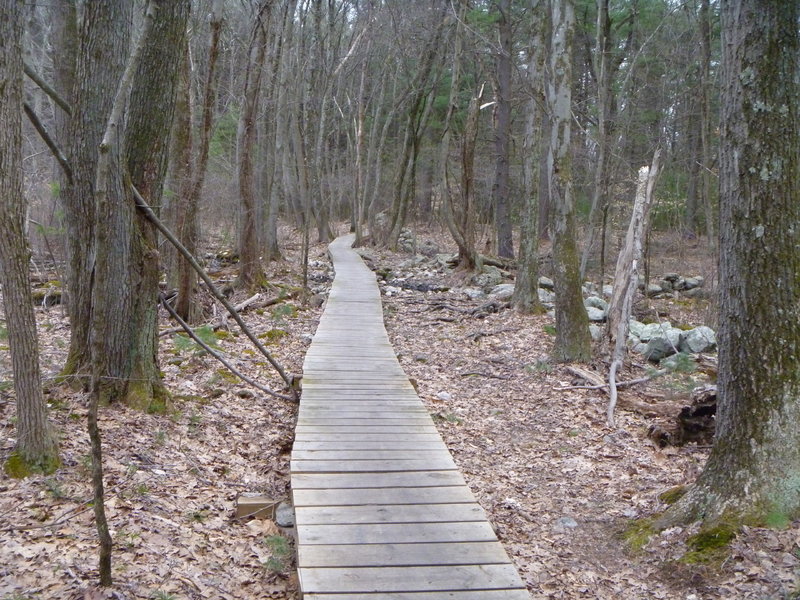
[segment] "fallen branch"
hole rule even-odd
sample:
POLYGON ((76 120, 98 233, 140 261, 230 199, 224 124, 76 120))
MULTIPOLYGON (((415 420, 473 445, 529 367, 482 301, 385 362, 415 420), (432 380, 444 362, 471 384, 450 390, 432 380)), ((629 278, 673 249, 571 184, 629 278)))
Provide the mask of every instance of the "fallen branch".
POLYGON ((508 380, 512 377, 501 375, 497 375, 489 373, 480 372, 474 371, 476 372, 467 372, 458 374, 462 377, 473 376, 479 376, 487 378, 491 378, 503 380, 508 380))
POLYGON ((181 326, 190 338, 212 356, 224 365, 233 374, 250 385, 274 397, 286 400, 293 400, 294 398, 280 394, 262 385, 240 372, 221 355, 198 337, 193 330, 177 313, 169 304, 166 300, 162 293, 160 296, 161 303, 170 314, 181 326))
POLYGON ((205 283, 212 294, 228 311, 245 334, 279 374, 286 384, 294 390, 293 380, 284 370, 247 326, 233 306, 216 287, 206 272, 197 262, 193 256, 164 224, 159 219, 130 180, 127 181, 132 191, 137 206, 144 214, 187 261, 205 283))
MULTIPOLYGON (((580 386, 567 386, 553 387, 554 390, 561 391, 581 389, 588 390, 604 390, 609 387, 609 382, 604 381, 600 375, 576 367, 568 366, 565 369, 572 374, 590 383, 590 385, 580 386)), ((668 372, 666 369, 661 369, 647 376, 643 377, 615 383, 617 388, 629 387, 647 382, 668 372)))

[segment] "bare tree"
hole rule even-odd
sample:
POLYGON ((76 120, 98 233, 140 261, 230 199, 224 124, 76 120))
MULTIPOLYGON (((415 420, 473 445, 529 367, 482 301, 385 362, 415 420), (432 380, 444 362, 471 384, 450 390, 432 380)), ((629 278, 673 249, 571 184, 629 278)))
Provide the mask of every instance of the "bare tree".
POLYGON ((0 274, 16 396, 17 420, 17 443, 5 466, 7 473, 15 477, 24 477, 32 471, 51 472, 59 465, 56 441, 47 420, 46 405, 43 398, 35 316, 28 274, 30 255, 25 225, 26 209, 22 185, 22 137, 21 119, 23 99, 22 92, 22 31, 23 27, 22 4, 14 0, 4 0, 0 5, 0 11, 4 15, 0 19, 0 274))
POLYGON ((587 314, 583 302, 576 234, 570 141, 571 137, 571 122, 572 48, 575 24, 574 8, 571 0, 551 0, 552 30, 549 70, 550 80, 547 86, 547 99, 550 116, 550 144, 548 152, 548 178, 550 199, 552 210, 554 279, 555 289, 556 336, 553 353, 556 360, 567 362, 584 362, 590 359, 591 353, 587 314))

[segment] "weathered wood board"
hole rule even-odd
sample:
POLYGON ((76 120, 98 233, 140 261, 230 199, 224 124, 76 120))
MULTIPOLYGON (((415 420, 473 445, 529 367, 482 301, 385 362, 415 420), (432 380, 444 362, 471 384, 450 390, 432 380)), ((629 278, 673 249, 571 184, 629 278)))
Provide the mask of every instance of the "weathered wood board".
POLYGON ((321 322, 305 359, 302 395, 291 462, 291 476, 296 522, 299 577, 304 600, 527 600, 528 592, 465 481, 431 419, 398 362, 383 325, 383 313, 375 277, 351 248, 352 236, 344 236, 329 246, 336 274, 321 322))

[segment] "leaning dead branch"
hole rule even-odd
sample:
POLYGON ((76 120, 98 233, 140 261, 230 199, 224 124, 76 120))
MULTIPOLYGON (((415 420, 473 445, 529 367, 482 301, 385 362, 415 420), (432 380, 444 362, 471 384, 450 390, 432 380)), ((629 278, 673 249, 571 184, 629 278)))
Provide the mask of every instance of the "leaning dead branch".
POLYGON ((206 272, 167 227, 163 224, 150 207, 133 184, 128 180, 128 184, 132 191, 137 206, 189 263, 206 285, 212 294, 226 309, 234 319, 240 328, 255 346, 266 358, 272 367, 276 370, 287 385, 292 387, 292 379, 285 371, 247 326, 237 311, 217 288, 206 272))
POLYGON ((205 343, 183 319, 178 314, 167 301, 163 294, 160 294, 160 300, 165 309, 168 311, 172 318, 176 320, 189 337, 209 354, 225 366, 233 374, 248 384, 271 396, 286 400, 293 400, 293 398, 276 392, 260 384, 251 378, 243 374, 237 369, 218 352, 205 343))

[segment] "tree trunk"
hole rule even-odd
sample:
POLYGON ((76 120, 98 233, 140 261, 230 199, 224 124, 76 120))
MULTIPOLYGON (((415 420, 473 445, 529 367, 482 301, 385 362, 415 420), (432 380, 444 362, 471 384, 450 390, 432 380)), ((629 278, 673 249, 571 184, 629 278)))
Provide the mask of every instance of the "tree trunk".
POLYGON ((590 335, 588 328, 588 317, 583 302, 578 253, 576 241, 575 211, 572 184, 572 166, 570 145, 571 127, 572 49, 575 25, 574 7, 571 0, 552 0, 552 32, 550 64, 550 81, 548 85, 548 104, 551 115, 551 130, 548 167, 549 190, 552 209, 554 279, 556 326, 556 337, 554 345, 554 358, 561 362, 585 362, 591 358, 590 335))
POLYGON ((22 183, 22 143, 21 114, 23 98, 22 73, 22 4, 14 0, 4 0, 0 6, 0 133, 0 273, 16 397, 17 421, 17 443, 5 466, 7 473, 14 477, 23 477, 34 471, 50 473, 56 469, 59 463, 56 441, 47 421, 46 405, 42 393, 36 324, 28 274, 30 255, 25 227, 26 209, 22 183))
POLYGON ((495 177, 492 192, 497 240, 498 256, 505 258, 514 258, 509 186, 510 134, 511 118, 511 65, 512 57, 511 0, 495 0, 498 19, 499 48, 496 57, 496 71, 497 77, 495 123, 495 177))
POLYGON ((249 289, 261 287, 267 283, 262 260, 261 225, 258 221, 258 212, 256 204, 254 184, 254 154, 256 131, 256 119, 267 44, 266 33, 270 9, 269 3, 265 3, 256 18, 249 50, 244 95, 244 104, 239 123, 238 139, 239 153, 238 185, 241 204, 239 246, 239 276, 236 285, 249 289))
MULTIPOLYGON (((125 125, 118 141, 112 137, 106 148, 111 160, 107 175, 98 165, 98 187, 101 177, 107 177, 106 190, 98 195, 97 256, 93 302, 94 368, 99 375, 100 396, 108 401, 121 400, 137 408, 147 408, 164 394, 157 362, 157 320, 159 269, 157 232, 152 224, 137 213, 128 183, 133 184, 154 206, 160 206, 168 152, 170 127, 174 109, 175 87, 189 10, 189 0, 172 1, 160 0, 153 3, 156 13, 152 34, 143 40, 139 62, 132 65, 135 69, 126 114, 125 125), (114 164, 118 152, 120 167, 114 164)), ((112 114, 109 129, 122 126, 122 118, 112 114)), ((125 96, 114 101, 125 107, 125 96)), ((121 86, 118 95, 126 92, 121 86)))
POLYGON ((95 264, 95 180, 99 147, 114 100, 114 94, 125 66, 130 36, 129 27, 132 5, 126 2, 90 2, 85 4, 80 28, 78 57, 75 73, 76 82, 73 99, 72 114, 68 129, 69 148, 68 156, 73 168, 73 184, 63 191, 67 236, 68 264, 67 286, 69 298, 68 311, 70 322, 70 346, 67 360, 62 372, 66 376, 79 376, 84 384, 88 384, 88 375, 91 370, 90 334, 92 318, 92 292, 95 264))
POLYGON ((720 165, 720 317, 718 393, 716 436, 712 452, 702 474, 689 492, 660 519, 659 526, 702 519, 706 526, 720 522, 753 524, 796 519, 800 516, 800 373, 797 360, 800 355, 800 233, 800 85, 796 76, 800 67, 800 37, 797 26, 800 9, 797 3, 780 0, 746 0, 721 4, 722 40, 722 107, 720 165))
MULTIPOLYGON (((539 178, 538 157, 542 154, 543 144, 541 122, 544 97, 545 24, 541 18, 536 24, 530 50, 527 74, 527 86, 530 97, 527 103, 526 119, 522 145, 522 164, 523 192, 525 204, 523 210, 517 275, 512 300, 512 306, 521 312, 530 314, 542 310, 538 294, 538 225, 539 207, 538 182, 539 178)), ((542 11, 543 0, 537 0, 532 8, 536 12, 542 11)))

